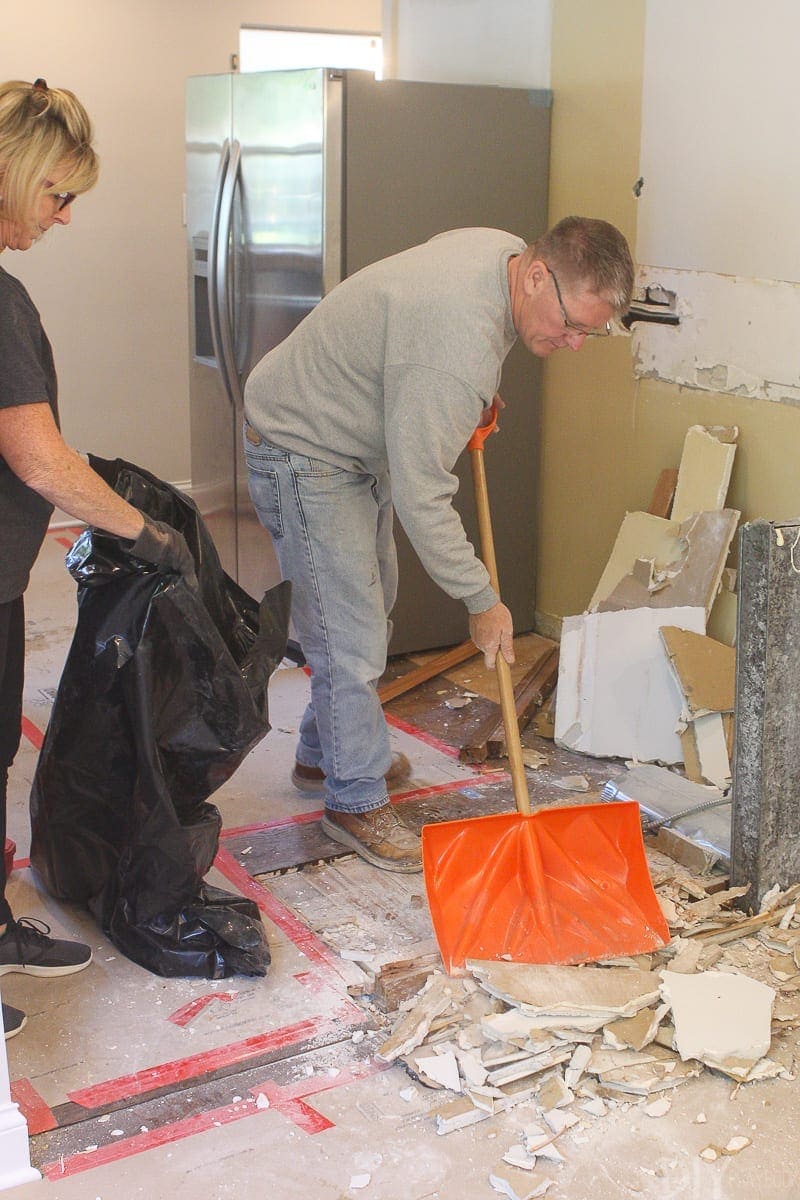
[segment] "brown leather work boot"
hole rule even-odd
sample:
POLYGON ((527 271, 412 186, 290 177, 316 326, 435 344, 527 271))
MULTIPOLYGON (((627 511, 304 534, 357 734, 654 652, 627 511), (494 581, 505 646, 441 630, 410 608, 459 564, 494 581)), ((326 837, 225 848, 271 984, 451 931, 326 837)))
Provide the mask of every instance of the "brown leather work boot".
POLYGON ((328 837, 348 847, 370 864, 386 870, 402 873, 420 873, 422 869, 420 838, 403 823, 391 803, 387 802, 382 806, 364 813, 345 813, 326 808, 320 825, 328 837))
MULTIPOLYGON (((321 768, 308 766, 295 761, 291 776, 291 781, 298 791, 308 794, 321 794, 324 790, 325 776, 321 768)), ((400 785, 408 780, 411 774, 411 764, 405 755, 401 752, 394 752, 391 765, 385 776, 387 788, 391 789, 400 785)))

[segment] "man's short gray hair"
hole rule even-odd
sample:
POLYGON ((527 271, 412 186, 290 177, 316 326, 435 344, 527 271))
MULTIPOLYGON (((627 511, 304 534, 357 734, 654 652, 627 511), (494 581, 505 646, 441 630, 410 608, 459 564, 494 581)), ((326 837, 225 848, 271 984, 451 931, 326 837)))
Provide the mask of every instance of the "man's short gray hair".
POLYGON ((630 305, 634 276, 634 267, 627 241, 618 228, 603 220, 569 215, 560 221, 532 245, 533 257, 542 260, 554 271, 565 286, 584 288, 609 302, 617 316, 624 314, 630 305))

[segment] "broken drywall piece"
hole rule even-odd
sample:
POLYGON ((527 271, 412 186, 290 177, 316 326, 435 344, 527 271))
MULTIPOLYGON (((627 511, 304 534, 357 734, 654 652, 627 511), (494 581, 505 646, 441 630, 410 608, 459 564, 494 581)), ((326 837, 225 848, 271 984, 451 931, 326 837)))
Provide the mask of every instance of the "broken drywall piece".
POLYGON ((682 709, 682 697, 663 651, 659 630, 664 625, 677 626, 702 634, 705 630, 705 610, 700 607, 666 609, 638 608, 629 611, 590 613, 563 619, 555 723, 555 742, 564 748, 601 757, 620 757, 645 762, 683 763, 683 752, 676 729, 682 709))
POLYGON ((488 1037, 501 1041, 523 1041, 539 1031, 541 1027, 537 1024, 533 1017, 524 1015, 517 1007, 513 1007, 503 1012, 490 1014, 483 1018, 481 1022, 481 1029, 488 1037))
POLYGON ((658 1000, 658 978, 653 972, 624 968, 606 968, 561 966, 475 960, 467 960, 467 967, 486 990, 520 1009, 524 1015, 534 1017, 545 1028, 571 1028, 576 1021, 579 1029, 598 1029, 616 1016, 629 1016, 658 1000))
POLYGON ((723 722, 723 714, 713 712, 695 718, 689 727, 693 734, 699 772, 703 781, 713 785, 725 791, 731 783, 731 769, 725 728, 723 722))
POLYGON ((528 1152, 523 1144, 514 1144, 507 1149, 503 1155, 504 1162, 519 1169, 530 1171, 534 1170, 536 1166, 536 1156, 528 1152))
POLYGON ((731 1138, 723 1148, 722 1153, 726 1155, 734 1155, 739 1153, 752 1144, 751 1138, 743 1135, 738 1135, 731 1138))
POLYGON ((461 1091, 461 1083, 457 1060, 453 1052, 449 1051, 443 1054, 436 1054, 424 1057, 417 1055, 415 1061, 420 1074, 439 1086, 455 1092, 461 1091))
POLYGON ((662 980, 661 990, 663 999, 671 1005, 675 1030, 675 1045, 683 1060, 695 1059, 739 1077, 747 1076, 768 1051, 771 1039, 771 1014, 775 993, 773 989, 745 975, 710 971, 692 975, 678 974, 666 970, 661 972, 662 980))
POLYGON ((486 1082, 488 1071, 477 1056, 459 1048, 455 1053, 459 1068, 467 1088, 481 1086, 486 1082))
POLYGON ((552 1162, 561 1163, 565 1161, 563 1156, 554 1143, 555 1135, 549 1131, 544 1130, 540 1125, 530 1123, 524 1126, 522 1131, 524 1148, 528 1154, 545 1159, 552 1162))
POLYGON ((523 1194, 518 1192, 507 1179, 492 1172, 489 1176, 489 1182, 494 1191, 504 1195, 509 1200, 537 1200, 541 1197, 545 1196, 548 1191, 555 1181, 549 1180, 544 1181, 531 1190, 523 1194))
POLYGON ((551 786, 567 791, 576 792, 587 792, 590 788, 590 783, 586 776, 581 774, 574 774, 551 780, 551 786))
POLYGON ((734 648, 707 636, 687 630, 664 625, 659 633, 686 702, 686 720, 709 713, 733 711, 734 705, 736 655, 734 648))
POLYGON ((391 1036, 376 1053, 376 1057, 383 1061, 390 1062, 413 1049, 423 1041, 430 1028, 432 1021, 450 1007, 454 994, 454 981, 441 974, 432 974, 410 1010, 404 1016, 393 1031, 391 1036))
POLYGON ((674 1052, 653 1042, 645 1051, 637 1052, 626 1050, 620 1051, 600 1049, 594 1052, 588 1070, 605 1089, 643 1096, 675 1087, 700 1074, 703 1066, 698 1062, 681 1062, 674 1052))
POLYGON ((575 1097, 573 1093, 560 1074, 554 1072, 542 1085, 537 1094, 537 1100, 542 1110, 550 1110, 563 1108, 572 1103, 575 1097))
POLYGON ((569 1058, 569 1048, 559 1051, 551 1051, 542 1055, 529 1056, 490 1071, 487 1082, 492 1086, 501 1087, 543 1072, 561 1064, 569 1058))
POLYGON ((679 945, 677 951, 670 963, 669 968, 673 973, 692 974, 698 970, 698 966, 703 947, 702 943, 695 939, 678 939, 672 940, 679 945))
POLYGON ((737 427, 706 427, 696 425, 689 428, 685 437, 672 511, 672 520, 681 521, 695 513, 723 508, 727 494, 736 448, 735 444, 738 433, 737 427))
POLYGON ((542 1115, 544 1120, 550 1130, 554 1135, 558 1136, 567 1129, 571 1128, 578 1123, 579 1119, 574 1113, 569 1112, 562 1108, 555 1108, 545 1111, 542 1115))
POLYGON ((669 1098, 664 1096, 646 1105, 644 1109, 646 1115, 652 1118, 659 1118, 665 1116, 671 1109, 672 1103, 669 1098))
POLYGON ((438 1135, 446 1135, 460 1130, 489 1119, 491 1113, 475 1106, 468 1097, 460 1097, 442 1106, 435 1111, 436 1130, 438 1135))
POLYGON ((532 770, 537 770, 549 762, 549 756, 543 752, 528 748, 522 748, 522 759, 525 766, 532 770))
MULTIPOLYGON (((690 903, 685 906, 687 916, 693 922, 704 920, 719 915, 721 909, 730 907, 733 901, 747 895, 750 890, 750 885, 727 888, 690 903)), ((675 966, 671 964, 669 969, 673 971, 675 966)), ((702 943, 697 948, 702 950, 702 943)))
POLYGON ((564 1076, 565 1082, 568 1088, 575 1088, 582 1076, 591 1058, 591 1047, 586 1044, 581 1044, 576 1047, 565 1070, 564 1076))
POLYGON ((668 1011, 668 1005, 661 1005, 656 1010, 644 1009, 634 1016, 609 1023, 604 1029, 604 1043, 613 1049, 631 1049, 635 1051, 641 1051, 654 1040, 662 1020, 668 1011))
POLYGON ((720 511, 699 512, 680 523, 644 514, 627 514, 607 566, 589 605, 590 612, 606 612, 643 607, 666 608, 703 606, 708 617, 719 590, 727 557, 741 514, 735 510, 724 509, 720 511), (653 559, 653 569, 649 583, 642 582, 641 574, 634 571, 634 564, 640 558, 653 559), (644 545, 656 547, 656 553, 638 552, 633 549, 638 536, 644 545))
POLYGON ((669 627, 662 627, 660 634, 672 670, 684 699, 681 720, 687 727, 680 733, 687 775, 695 781, 710 783, 724 790, 729 786, 731 778, 728 733, 725 723, 734 706, 735 672, 736 653, 733 648, 708 637, 669 627))

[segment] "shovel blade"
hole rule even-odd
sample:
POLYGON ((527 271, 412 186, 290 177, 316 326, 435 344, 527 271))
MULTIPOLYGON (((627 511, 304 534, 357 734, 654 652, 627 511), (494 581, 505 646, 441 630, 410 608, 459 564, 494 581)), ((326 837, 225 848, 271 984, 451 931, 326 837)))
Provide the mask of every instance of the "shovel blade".
POLYGON ((653 888, 643 844, 638 805, 630 801, 553 808, 525 816, 514 813, 427 825, 422 829, 422 852, 425 884, 437 941, 447 972, 463 967, 467 958, 539 963, 572 964, 653 951, 668 943, 670 934, 653 888))

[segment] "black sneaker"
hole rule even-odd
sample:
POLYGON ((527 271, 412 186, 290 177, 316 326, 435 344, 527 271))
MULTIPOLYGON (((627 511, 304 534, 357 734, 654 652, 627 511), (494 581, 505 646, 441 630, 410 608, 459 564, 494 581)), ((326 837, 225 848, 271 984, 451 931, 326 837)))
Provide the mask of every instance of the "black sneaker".
POLYGON ((5 1033, 5 1040, 9 1040, 21 1031, 27 1022, 26 1014, 20 1010, 2 1002, 2 1021, 5 1033))
POLYGON ((49 938, 50 927, 43 922, 34 919, 22 918, 17 921, 9 920, 6 931, 0 938, 0 975, 15 972, 44 977, 67 975, 84 969, 92 960, 92 950, 83 943, 49 938))

